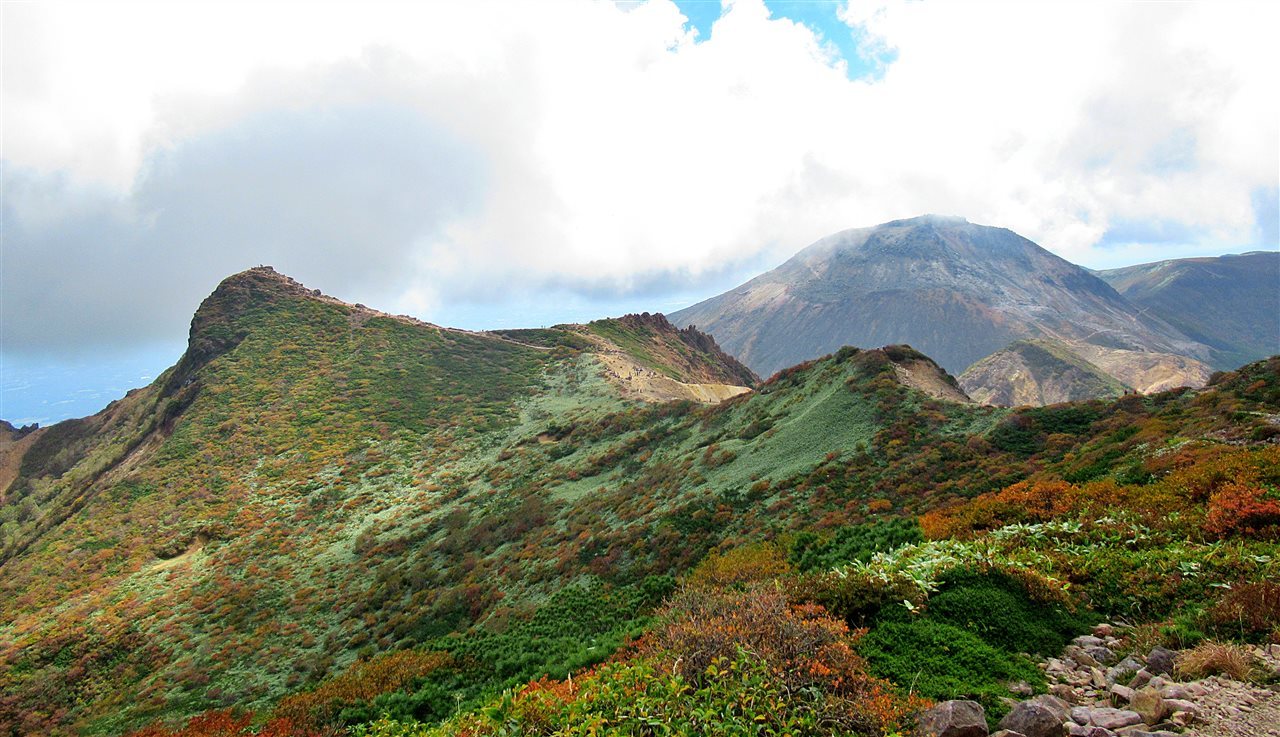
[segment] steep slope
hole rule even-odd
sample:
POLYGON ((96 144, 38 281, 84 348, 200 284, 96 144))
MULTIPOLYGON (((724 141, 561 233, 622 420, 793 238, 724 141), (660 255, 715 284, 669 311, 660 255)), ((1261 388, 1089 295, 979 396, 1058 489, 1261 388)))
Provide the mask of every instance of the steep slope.
POLYGON ((1126 386, 1078 356, 1062 344, 1046 340, 1020 340, 978 361, 967 369, 958 379, 965 392, 977 402, 1001 406, 1044 405, 1098 398, 1119 397, 1125 392, 1126 386))
MULTIPOLYGON (((547 331, 489 334, 452 330, 332 300, 264 267, 226 279, 193 317, 189 350, 174 368, 97 415, 43 429, 5 461, 19 468, 0 505, 0 617, 9 624, 0 629, 0 725, 93 725, 108 731, 138 718, 278 695, 284 686, 348 662, 369 643, 367 616, 380 622, 379 646, 463 628, 503 599, 513 606, 580 570, 557 563, 558 549, 583 532, 568 519, 605 519, 627 508, 643 463, 642 444, 666 435, 664 416, 693 414, 696 402, 644 412, 610 378, 611 358, 642 366, 674 384, 738 393, 753 377, 696 330, 678 331, 662 318, 639 316, 547 331), (576 426, 598 422, 597 440, 566 439, 576 426), (414 540, 412 554, 377 542, 383 534, 414 540), (595 492, 603 484, 623 498, 603 504, 595 492), (532 561, 512 571, 510 557, 520 551, 532 561), (620 464, 627 470, 611 482, 601 473, 620 464), (275 658, 271 649, 293 653, 288 664, 275 658)), ((818 462, 835 443, 867 439, 873 422, 832 434, 848 418, 811 413, 782 434, 799 455, 746 453, 742 462, 721 461, 717 484, 743 484, 751 469, 800 469, 818 462)), ((706 495, 705 482, 689 483, 690 460, 674 466, 667 495, 706 495)), ((621 523, 630 545, 644 540, 649 520, 621 523)), ((729 433, 755 435, 764 415, 755 410, 729 433)), ((656 558, 629 565, 663 570, 673 563, 656 558)), ((705 449, 678 441, 691 460, 705 449)), ((681 561, 706 549, 696 546, 678 552, 681 561)))
MULTIPOLYGON (((1159 319, 1143 314, 1100 279, 1010 231, 972 224, 958 218, 926 216, 837 233, 810 246, 781 266, 726 293, 670 315, 677 325, 694 325, 714 335, 724 347, 762 375, 848 344, 863 346, 908 342, 954 373, 1021 338, 1050 338, 1072 346, 1081 345, 1147 354, 1150 359, 1172 354, 1196 359, 1208 356, 1208 349, 1159 319)), ((1186 383, 1202 383, 1198 371, 1186 383)), ((1186 361, 1171 361, 1173 373, 1186 361)), ((1117 364, 1130 353, 1117 353, 1117 364)))
POLYGON ((1280 353, 1280 252, 1260 251, 1212 258, 1195 258, 1164 261, 1096 272, 1099 276, 1130 301, 1212 349, 1210 362, 1216 369, 1229 369, 1244 363, 1280 353))

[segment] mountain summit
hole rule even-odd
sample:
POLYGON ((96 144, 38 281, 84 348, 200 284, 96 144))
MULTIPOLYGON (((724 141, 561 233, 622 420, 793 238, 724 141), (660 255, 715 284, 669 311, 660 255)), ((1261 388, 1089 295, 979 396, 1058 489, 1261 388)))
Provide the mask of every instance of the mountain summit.
POLYGON ((670 315, 678 325, 694 325, 715 335, 721 345, 763 375, 846 345, 873 346, 904 342, 933 357, 948 370, 957 374, 978 360, 1021 339, 1041 338, 1060 342, 1125 384, 1145 391, 1179 383, 1202 384, 1209 374, 1199 360, 1208 357, 1208 349, 1164 321, 1146 315, 1100 278, 1007 229, 973 224, 960 217, 925 216, 843 231, 816 242, 779 267, 728 292, 670 315))

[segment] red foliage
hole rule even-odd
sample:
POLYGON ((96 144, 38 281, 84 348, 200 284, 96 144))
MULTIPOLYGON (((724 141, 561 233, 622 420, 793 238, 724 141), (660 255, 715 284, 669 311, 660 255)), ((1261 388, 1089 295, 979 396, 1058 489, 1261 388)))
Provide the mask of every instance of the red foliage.
POLYGON ((1222 538, 1237 534, 1269 539, 1280 539, 1280 500, 1274 492, 1269 492, 1255 484, 1239 481, 1234 481, 1223 485, 1209 498, 1205 529, 1209 534, 1222 538))

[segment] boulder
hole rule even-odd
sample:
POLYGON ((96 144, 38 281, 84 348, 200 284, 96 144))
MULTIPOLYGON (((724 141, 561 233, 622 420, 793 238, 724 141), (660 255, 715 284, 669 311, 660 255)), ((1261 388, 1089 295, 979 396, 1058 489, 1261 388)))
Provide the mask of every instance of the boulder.
POLYGON ((1103 640, 1099 636, 1084 635, 1076 637, 1072 641, 1072 643, 1082 648, 1088 648, 1094 646, 1098 646, 1103 644, 1103 640))
POLYGON ((978 702, 963 700, 953 700, 940 703, 922 713, 919 718, 917 733, 921 737, 988 737, 988 729, 983 708, 978 702))
POLYGON ((1063 733, 1063 719, 1060 712, 1045 704, 1034 701, 1025 701, 1014 706, 998 725, 1000 729, 1014 731, 1029 737, 1060 737, 1063 733))
POLYGON ((1158 689, 1151 686, 1147 686, 1134 692, 1133 696, 1130 701, 1129 708, 1140 715, 1147 725, 1155 725, 1164 719, 1168 712, 1165 702, 1158 689))
POLYGON ((1028 737, 1017 732, 1003 729, 991 734, 990 737, 1028 737))
POLYGON ((1156 675, 1168 675, 1173 673, 1174 662, 1177 654, 1173 651, 1163 647, 1157 646, 1151 650, 1146 659, 1146 669, 1156 675))
POLYGON ((1092 634, 1098 638, 1105 638, 1114 634, 1114 628, 1111 624, 1101 623, 1093 627, 1092 634))

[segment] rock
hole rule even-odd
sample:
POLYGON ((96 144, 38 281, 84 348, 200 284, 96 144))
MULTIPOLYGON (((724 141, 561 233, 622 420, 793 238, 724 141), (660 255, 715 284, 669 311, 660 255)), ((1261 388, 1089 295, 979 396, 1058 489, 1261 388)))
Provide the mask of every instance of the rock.
POLYGON ((1032 686, 1025 681, 1019 681, 1006 684, 1006 688, 1012 693, 1019 696, 1028 697, 1034 694, 1034 690, 1032 686))
POLYGON ((1078 665, 1086 667, 1095 667, 1101 665, 1098 661, 1082 648, 1075 646, 1068 646, 1063 653, 1078 665))
POLYGON ((1050 694, 1043 694, 1033 697, 1031 701, 1049 708, 1059 720, 1061 722, 1065 722, 1069 717, 1071 706, 1067 701, 1050 694))
POLYGON ((1178 727, 1185 728, 1191 724, 1195 718, 1195 714, 1187 711, 1175 711, 1170 717, 1170 721, 1178 727))
POLYGON ((1071 737, 1115 737, 1115 733, 1110 730, 1101 727, 1093 726, 1087 726, 1075 724, 1069 724, 1067 734, 1071 737))
POLYGON ((1074 703, 1078 701, 1079 695, 1069 684, 1054 684, 1049 687, 1049 693, 1069 703, 1074 703))
POLYGON ((1083 635, 1077 637, 1072 640, 1072 643, 1082 648, 1086 648, 1102 645, 1104 640, 1097 636, 1083 635))
POLYGON ((1135 674, 1143 669, 1143 665, 1131 656, 1125 658, 1115 665, 1107 669, 1106 673, 1108 682, 1111 683, 1117 682, 1121 677, 1126 677, 1131 673, 1135 674))
POLYGON ((1116 684, 1110 687, 1109 692, 1109 700, 1113 706, 1118 706, 1129 703, 1132 699, 1134 694, 1134 689, 1116 684))
POLYGON ((1164 702, 1166 710, 1170 713, 1181 712, 1189 712, 1194 716, 1198 711, 1198 707, 1192 702, 1187 700, 1166 698, 1164 702))
POLYGON ((1105 646, 1098 645, 1085 648, 1085 652, 1096 661, 1100 664, 1109 664, 1115 662, 1117 658, 1114 652, 1105 646))
POLYGON ((1009 730, 1003 730, 1003 729, 991 734, 990 737, 1028 737, 1020 733, 1009 730))
POLYGON ((1128 726, 1138 724, 1143 721, 1141 715, 1133 711, 1105 707, 1101 708, 1091 709, 1089 715, 1090 723, 1096 726, 1111 730, 1115 730, 1128 726))
POLYGON ((1156 675, 1165 675, 1172 674, 1176 652, 1163 647, 1157 646, 1151 650, 1146 659, 1146 666, 1147 670, 1156 675))
POLYGON ((1141 688, 1149 683, 1153 676, 1154 675, 1144 668, 1136 673, 1128 685, 1131 689, 1141 688))
POLYGON ((1147 725, 1154 725, 1163 720, 1167 713, 1165 704, 1157 687, 1147 686, 1135 692, 1129 706, 1131 710, 1138 713, 1147 725))
POLYGON ((1190 698, 1191 694, 1188 688, 1180 684, 1172 683, 1174 684, 1166 684, 1161 690, 1162 697, 1166 699, 1175 699, 1184 700, 1190 698))
POLYGON ((1092 634, 1096 637, 1100 638, 1104 638, 1114 635, 1114 626, 1104 623, 1093 626, 1092 634))
POLYGON ((1028 701, 1017 704, 997 725, 1002 729, 1016 731, 1028 737, 1061 737, 1063 730, 1063 719, 1055 709, 1047 705, 1033 701, 1028 701))
POLYGON ((1091 669, 1090 683, 1096 688, 1103 689, 1107 688, 1107 683, 1105 675, 1100 668, 1095 667, 1091 669))
POLYGON ((1069 715, 1071 720, 1077 724, 1082 725, 1090 725, 1090 716, 1091 708, 1080 706, 1071 708, 1069 715))
POLYGON ((919 718, 917 734, 921 737, 989 737, 983 707, 976 702, 963 700, 953 700, 940 703, 922 713, 919 718))

